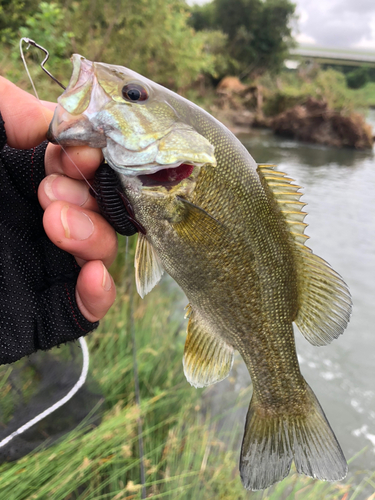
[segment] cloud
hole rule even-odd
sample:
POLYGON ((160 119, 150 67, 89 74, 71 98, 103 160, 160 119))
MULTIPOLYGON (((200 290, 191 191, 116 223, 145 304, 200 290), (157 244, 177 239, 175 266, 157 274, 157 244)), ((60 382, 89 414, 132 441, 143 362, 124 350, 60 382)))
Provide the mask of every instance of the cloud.
POLYGON ((375 51, 375 13, 371 16, 371 20, 369 22, 371 29, 371 36, 369 37, 363 36, 355 45, 356 48, 370 48, 375 51))
POLYGON ((333 5, 332 13, 333 12, 341 13, 342 11, 349 12, 365 14, 371 12, 375 12, 375 6, 373 0, 339 0, 330 3, 333 5))
POLYGON ((334 47, 375 47, 375 4, 374 0, 330 0, 329 2, 326 0, 297 0, 297 14, 299 14, 299 35, 298 40, 306 40, 310 39, 315 40, 318 45, 334 47))
POLYGON ((316 40, 312 37, 303 33, 300 33, 296 35, 295 38, 297 41, 299 43, 303 45, 306 44, 316 44, 316 40))

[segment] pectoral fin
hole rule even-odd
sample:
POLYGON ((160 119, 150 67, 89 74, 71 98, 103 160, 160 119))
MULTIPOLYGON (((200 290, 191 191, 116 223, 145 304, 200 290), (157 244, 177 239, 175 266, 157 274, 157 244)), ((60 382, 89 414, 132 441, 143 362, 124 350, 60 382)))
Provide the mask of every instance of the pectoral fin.
POLYGON ((228 237, 228 231, 224 225, 199 206, 195 205, 181 197, 177 195, 178 207, 178 212, 179 216, 177 221, 173 222, 173 226, 180 239, 188 244, 195 243, 199 243, 203 247, 208 249, 212 252, 219 251, 223 243, 228 237))
POLYGON ((138 238, 134 264, 135 266, 135 278, 137 290, 139 294, 142 298, 153 289, 153 288, 160 280, 164 271, 160 260, 153 247, 142 233, 139 233, 138 238))
POLYGON ((204 387, 215 383, 222 380, 227 377, 232 367, 233 361, 233 348, 225 342, 209 333, 202 323, 196 318, 194 312, 191 311, 188 326, 183 360, 184 372, 189 383, 195 387, 204 387))

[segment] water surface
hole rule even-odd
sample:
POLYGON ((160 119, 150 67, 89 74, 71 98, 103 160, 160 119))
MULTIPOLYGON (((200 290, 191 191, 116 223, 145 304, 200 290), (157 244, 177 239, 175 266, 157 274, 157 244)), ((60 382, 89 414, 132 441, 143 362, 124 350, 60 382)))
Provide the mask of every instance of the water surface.
MULTIPOLYGON (((315 253, 328 261, 335 270, 341 274, 351 290, 354 304, 352 318, 344 334, 327 347, 315 347, 309 344, 296 329, 296 344, 303 374, 319 399, 348 459, 367 446, 366 451, 353 462, 352 469, 375 469, 375 158, 374 151, 359 151, 348 149, 336 149, 278 138, 265 131, 259 131, 255 135, 239 137, 258 163, 276 163, 278 169, 285 172, 301 185, 305 194, 301 200, 309 204, 305 209, 309 214, 305 220, 309 225, 305 233, 311 237, 308 243, 315 253)), ((374 110, 369 119, 375 124, 374 110)))
MULTIPOLYGON (((340 273, 349 286, 353 299, 353 312, 349 325, 344 334, 327 346, 314 348, 295 328, 296 342, 301 371, 317 396, 348 460, 354 457, 349 466, 348 483, 359 483, 368 471, 375 471, 375 150, 359 151, 348 149, 338 149, 287 140, 273 136, 269 131, 260 130, 239 137, 258 163, 276 164, 278 170, 285 172, 304 188, 302 200, 308 204, 304 210, 309 213, 305 220, 309 225, 305 231, 310 238, 307 243, 316 254, 328 261, 335 270, 340 273)), ((206 388, 203 393, 203 407, 217 422, 218 428, 239 453, 247 410, 251 395, 250 377, 242 360, 238 354, 231 375, 222 382, 206 388)), ((367 498, 373 491, 369 485, 370 493, 362 491, 357 498, 367 498)), ((368 116, 375 129, 375 110, 368 116)), ((180 303, 186 305, 186 298, 180 303)))

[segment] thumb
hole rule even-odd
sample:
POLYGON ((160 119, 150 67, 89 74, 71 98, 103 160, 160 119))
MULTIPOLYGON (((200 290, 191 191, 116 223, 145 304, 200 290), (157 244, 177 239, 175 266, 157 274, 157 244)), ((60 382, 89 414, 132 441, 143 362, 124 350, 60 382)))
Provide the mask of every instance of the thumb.
POLYGON ((27 149, 36 146, 45 140, 48 127, 53 115, 52 109, 54 105, 49 103, 44 106, 37 98, 22 90, 5 78, 0 77, 0 111, 4 120, 7 137, 7 142, 10 147, 21 149, 27 149))

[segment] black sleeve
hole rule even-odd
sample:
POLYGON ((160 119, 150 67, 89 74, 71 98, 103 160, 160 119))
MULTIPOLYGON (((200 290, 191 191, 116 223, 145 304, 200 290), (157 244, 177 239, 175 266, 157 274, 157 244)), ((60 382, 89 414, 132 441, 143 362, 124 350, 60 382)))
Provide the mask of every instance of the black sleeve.
POLYGON ((76 339, 95 329, 99 324, 88 322, 80 312, 75 300, 75 286, 80 269, 73 256, 55 246, 47 237, 42 224, 43 211, 38 202, 37 189, 44 176, 44 158, 46 142, 30 150, 18 150, 10 148, 6 145, 6 134, 2 118, 0 113, 0 364, 13 362, 39 349, 46 350, 65 342, 76 339))

